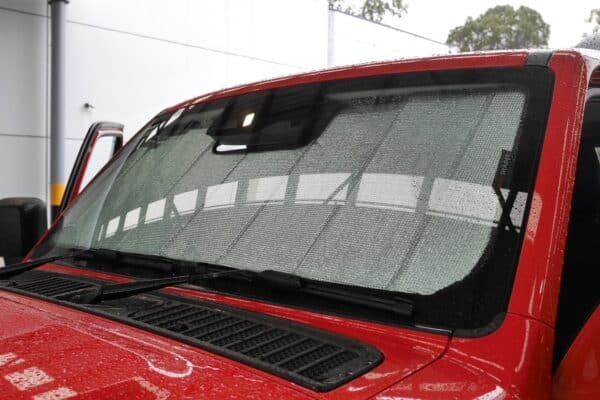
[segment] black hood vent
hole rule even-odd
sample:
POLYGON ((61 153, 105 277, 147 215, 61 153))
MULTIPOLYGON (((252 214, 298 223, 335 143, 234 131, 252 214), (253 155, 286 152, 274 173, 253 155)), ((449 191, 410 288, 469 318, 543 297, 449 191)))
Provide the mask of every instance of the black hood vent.
POLYGON ((44 278, 20 282, 20 281, 15 282, 15 287, 21 290, 38 294, 42 296, 53 297, 66 294, 84 289, 93 288, 91 287, 97 286, 89 283, 58 276, 52 276, 44 278))
POLYGON ((187 342, 272 373, 317 391, 326 391, 331 390, 375 367, 382 361, 382 354, 371 346, 343 337, 284 320, 244 311, 210 303, 197 304, 172 298, 169 294, 169 300, 148 309, 131 313, 128 317, 137 321, 169 332, 183 338, 187 342))
POLYGON ((52 298, 59 303, 97 314, 166 336, 232 359, 278 376, 313 390, 323 392, 332 390, 374 368, 383 360, 382 354, 374 347, 352 339, 291 321, 216 303, 177 296, 158 291, 94 305, 77 305, 59 300, 62 296, 72 292, 97 286, 101 281, 80 277, 72 278, 65 275, 38 271, 32 271, 16 278, 11 286, 5 288, 52 298))

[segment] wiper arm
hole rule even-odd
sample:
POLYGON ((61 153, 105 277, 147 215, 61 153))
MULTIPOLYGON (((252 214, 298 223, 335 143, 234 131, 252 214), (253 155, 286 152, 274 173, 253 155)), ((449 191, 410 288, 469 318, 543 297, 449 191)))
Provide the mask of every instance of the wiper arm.
POLYGON ((81 255, 85 250, 75 251, 70 252, 60 255, 51 256, 37 259, 25 262, 23 262, 0 268, 0 280, 4 280, 34 269, 45 264, 60 260, 75 258, 81 255))
POLYGON ((199 281, 216 279, 226 276, 252 274, 252 271, 237 269, 230 269, 222 271, 209 273, 202 273, 186 275, 155 279, 141 280, 117 284, 101 285, 91 289, 86 289, 73 293, 69 294, 67 298, 62 299, 70 302, 82 304, 94 304, 106 300, 113 300, 127 297, 179 284, 192 283, 199 281))

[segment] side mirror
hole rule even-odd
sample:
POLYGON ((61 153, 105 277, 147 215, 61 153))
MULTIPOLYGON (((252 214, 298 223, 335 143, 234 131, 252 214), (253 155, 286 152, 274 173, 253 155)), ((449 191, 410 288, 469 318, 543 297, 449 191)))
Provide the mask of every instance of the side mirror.
POLYGON ((36 198, 5 198, 0 201, 0 262, 8 265, 21 261, 47 229, 47 212, 45 203, 41 200, 36 198))
POLYGON ((53 206, 52 213, 52 219, 56 218, 59 214, 63 212, 67 207, 79 194, 83 189, 87 183, 114 155, 123 145, 123 137, 124 125, 119 123, 111 122, 96 122, 91 125, 88 130, 81 146, 74 164, 60 204, 57 208, 53 206), (108 150, 105 142, 107 138, 110 141, 108 150))

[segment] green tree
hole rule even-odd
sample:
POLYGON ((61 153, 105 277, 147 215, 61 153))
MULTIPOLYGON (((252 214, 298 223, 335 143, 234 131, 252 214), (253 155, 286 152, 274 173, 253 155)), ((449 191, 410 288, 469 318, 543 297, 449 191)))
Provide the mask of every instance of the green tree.
POLYGON ((341 11, 345 12, 352 13, 352 7, 346 4, 346 0, 328 0, 329 4, 329 9, 332 10, 341 11))
POLYGON ((349 5, 347 0, 329 0, 329 8, 333 10, 341 11, 367 19, 376 22, 381 22, 385 15, 400 17, 405 13, 406 13, 407 7, 403 0, 365 0, 361 7, 356 8, 350 4, 349 5))
POLYGON ((475 19, 468 17, 464 25, 456 27, 450 31, 446 43, 451 46, 456 47, 461 51, 469 51, 543 47, 547 46, 550 30, 550 26, 546 23, 538 12, 530 8, 522 6, 515 10, 511 5, 503 5, 491 8, 475 19))

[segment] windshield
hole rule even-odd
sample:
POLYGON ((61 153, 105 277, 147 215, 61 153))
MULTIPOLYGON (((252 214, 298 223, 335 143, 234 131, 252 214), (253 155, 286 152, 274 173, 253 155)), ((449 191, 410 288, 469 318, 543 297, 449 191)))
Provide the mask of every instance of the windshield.
POLYGON ((468 326, 484 322, 498 312, 506 301, 519 248, 541 134, 539 111, 545 116, 538 92, 546 93, 550 85, 545 74, 521 70, 491 70, 406 74, 344 80, 269 90, 190 106, 161 116, 147 126, 80 197, 37 253, 49 253, 61 248, 104 248, 260 271, 271 270, 292 273, 313 280, 409 294, 423 300, 421 314, 435 322, 468 326))

